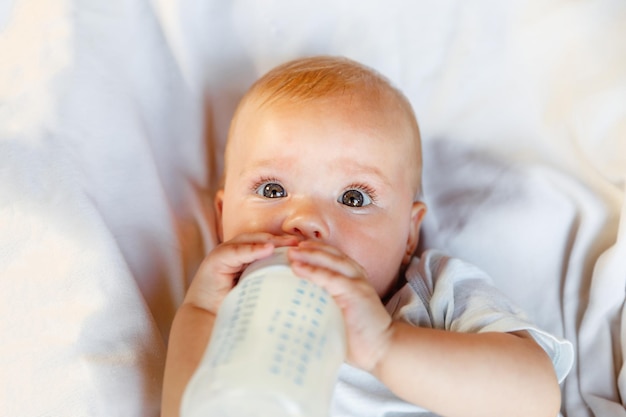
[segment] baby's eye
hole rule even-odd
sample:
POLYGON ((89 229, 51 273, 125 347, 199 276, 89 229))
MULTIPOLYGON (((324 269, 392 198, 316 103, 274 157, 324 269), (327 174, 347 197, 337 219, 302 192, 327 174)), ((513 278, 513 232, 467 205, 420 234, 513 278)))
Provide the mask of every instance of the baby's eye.
POLYGON ((283 186, 277 183, 270 182, 263 184, 257 188, 256 193, 266 198, 281 198, 286 196, 287 194, 283 186))
POLYGON ((365 193, 361 191, 355 189, 351 189, 344 192, 340 197, 338 201, 343 204, 350 207, 361 207, 366 206, 372 203, 371 198, 365 193))

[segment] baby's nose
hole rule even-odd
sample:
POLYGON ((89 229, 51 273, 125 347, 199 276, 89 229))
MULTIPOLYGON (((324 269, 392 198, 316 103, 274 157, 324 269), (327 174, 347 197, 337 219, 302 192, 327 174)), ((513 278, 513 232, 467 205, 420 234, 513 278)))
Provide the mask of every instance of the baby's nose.
POLYGON ((312 199, 306 198, 292 201, 283 222, 282 227, 283 232, 307 239, 322 240, 327 238, 329 234, 329 227, 321 207, 315 203, 312 199))

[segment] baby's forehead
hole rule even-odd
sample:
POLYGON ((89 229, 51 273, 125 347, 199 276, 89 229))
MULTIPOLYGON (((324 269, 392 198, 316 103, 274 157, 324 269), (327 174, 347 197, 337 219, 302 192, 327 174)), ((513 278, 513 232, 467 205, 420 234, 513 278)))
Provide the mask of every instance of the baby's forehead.
MULTIPOLYGON (((406 164, 418 169, 421 165, 421 156, 419 132, 411 114, 407 114, 401 106, 386 100, 371 100, 366 96, 344 96, 327 97, 304 100, 298 102, 282 100, 274 100, 270 102, 262 100, 251 100, 241 108, 233 127, 227 148, 227 154, 235 155, 238 151, 228 153, 228 148, 238 148, 251 146, 247 141, 254 140, 255 135, 250 133, 269 125, 274 129, 289 125, 295 120, 307 120, 314 124, 324 124, 324 118, 332 119, 331 126, 341 129, 342 124, 352 131, 372 131, 374 136, 378 136, 389 149, 390 155, 396 151, 403 153, 402 159, 406 164)), ((329 146, 325 140, 323 146, 329 146)))
POLYGON ((287 108, 305 115, 310 112, 318 117, 334 117, 333 112, 351 116, 342 118, 345 123, 360 123, 377 128, 385 134, 389 132, 390 146, 399 146, 416 158, 410 158, 417 171, 416 182, 421 183, 421 148, 419 128, 411 105, 406 97, 383 77, 359 67, 355 74, 351 66, 345 74, 337 69, 308 77, 309 70, 304 71, 305 75, 299 75, 289 70, 261 78, 244 96, 233 117, 226 150, 226 159, 234 142, 245 141, 245 137, 237 134, 241 127, 264 123, 262 115, 272 115, 268 110, 287 108))
POLYGON ((232 121, 230 135, 233 136, 238 130, 239 125, 247 125, 264 122, 264 118, 287 114, 302 117, 316 117, 321 123, 325 117, 335 119, 340 115, 347 124, 357 124, 373 126, 383 131, 388 131, 390 137, 405 138, 413 146, 421 147, 419 129, 413 111, 409 104, 390 87, 389 89, 376 89, 368 88, 356 89, 352 88, 345 91, 335 91, 331 94, 302 97, 290 95, 273 95, 262 90, 253 92, 245 97, 240 104, 232 121))

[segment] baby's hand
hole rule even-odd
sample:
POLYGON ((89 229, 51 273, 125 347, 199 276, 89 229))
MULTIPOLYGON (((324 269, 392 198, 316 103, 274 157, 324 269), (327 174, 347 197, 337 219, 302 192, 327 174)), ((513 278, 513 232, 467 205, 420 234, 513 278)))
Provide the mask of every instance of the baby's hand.
POLYGON ((270 255, 276 247, 297 245, 299 240, 294 236, 277 236, 266 233, 251 233, 240 235, 215 247, 205 258, 201 264, 192 282, 185 298, 185 302, 206 310, 216 315, 223 300, 236 284, 236 280, 247 265, 256 260, 264 258, 270 255))
POLYGON ((296 274, 311 281, 325 289, 333 298, 343 313, 346 327, 348 345, 347 362, 366 371, 372 371, 386 350, 390 339, 390 327, 392 320, 382 303, 376 291, 367 279, 366 273, 361 266, 336 248, 321 243, 310 241, 300 242, 297 247, 289 249, 288 254, 292 268, 296 274))

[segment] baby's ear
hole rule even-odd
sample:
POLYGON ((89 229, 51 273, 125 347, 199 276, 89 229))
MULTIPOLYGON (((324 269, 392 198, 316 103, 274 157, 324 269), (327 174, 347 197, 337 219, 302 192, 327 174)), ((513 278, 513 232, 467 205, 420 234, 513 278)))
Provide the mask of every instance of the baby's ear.
POLYGON ((223 210, 224 192, 223 188, 217 191, 215 196, 214 201, 216 228, 219 243, 223 242, 223 231, 222 222, 223 210))
POLYGON ((413 256, 419 242, 420 228, 424 217, 427 211, 427 206, 422 202, 418 201, 413 203, 411 210, 411 215, 409 227, 409 231, 405 253, 403 260, 403 264, 408 264, 413 256))

